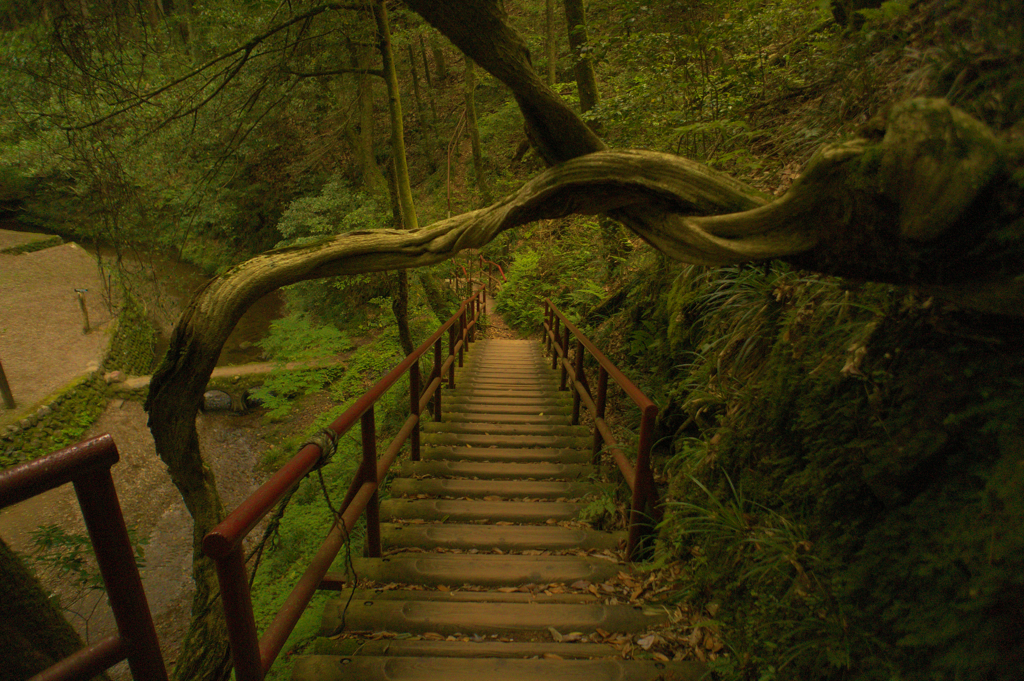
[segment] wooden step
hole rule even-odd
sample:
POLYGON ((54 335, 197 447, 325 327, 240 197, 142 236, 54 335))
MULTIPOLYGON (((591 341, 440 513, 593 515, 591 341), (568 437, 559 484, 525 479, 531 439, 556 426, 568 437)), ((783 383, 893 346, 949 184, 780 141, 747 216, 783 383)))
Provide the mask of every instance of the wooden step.
POLYGON ((382 521, 421 519, 429 521, 446 522, 484 521, 535 524, 574 520, 585 504, 573 502, 543 501, 497 501, 430 499, 387 499, 380 503, 380 517, 382 521))
POLYGON ((603 603, 550 603, 478 602, 415 600, 416 591, 406 592, 410 600, 372 600, 337 598, 326 604, 321 625, 321 635, 330 636, 341 632, 342 611, 346 609, 344 630, 397 631, 419 634, 431 632, 447 636, 466 632, 484 636, 495 635, 528 639, 539 635, 544 641, 553 639, 548 626, 564 632, 596 633, 599 628, 611 632, 632 633, 668 623, 666 611, 660 608, 642 608, 625 605, 607 605, 603 603))
POLYGON ((505 433, 499 432, 493 434, 485 433, 429 432, 421 433, 421 443, 425 446, 437 446, 488 448, 538 448, 561 449, 587 449, 588 457, 592 439, 584 435, 577 436, 563 435, 542 435, 505 433))
POLYGON ((570 411, 567 407, 564 414, 507 413, 487 412, 471 412, 447 410, 443 415, 441 423, 473 423, 528 424, 571 425, 570 411))
POLYGON ((382 524, 382 540, 385 547, 413 547, 427 550, 438 548, 469 550, 475 548, 482 551, 497 549, 506 552, 519 552, 531 550, 563 551, 580 549, 617 550, 626 538, 625 532, 610 533, 583 528, 542 525, 512 525, 498 526, 475 524, 446 523, 440 524, 382 524))
POLYGON ((425 495, 434 497, 471 498, 500 497, 504 499, 526 498, 541 499, 579 499, 599 492, 601 488, 590 483, 563 481, 491 480, 478 480, 438 479, 424 480, 408 477, 393 479, 390 490, 393 497, 414 497, 418 495, 425 495))
POLYGON ((591 449, 572 448, 512 447, 499 448, 479 446, 475 447, 437 446, 433 447, 424 447, 421 451, 422 460, 479 461, 517 463, 540 462, 569 463, 591 463, 592 457, 591 449))
POLYGON ((564 425, 545 423, 517 423, 513 424, 501 423, 471 422, 442 422, 438 423, 424 423, 421 428, 422 433, 445 433, 455 435, 461 435, 465 434, 516 437, 531 435, 560 436, 569 436, 579 438, 585 438, 591 434, 590 428, 578 425, 564 425))
POLYGON ((501 401, 489 402, 491 401, 471 402, 464 400, 454 400, 448 399, 443 402, 443 415, 442 420, 446 420, 450 414, 453 418, 458 414, 495 414, 508 415, 565 416, 572 414, 571 402, 565 401, 550 401, 546 405, 516 404, 511 404, 501 401))
POLYGON ((495 480, 502 479, 573 480, 593 479, 598 471, 588 460, 586 464, 558 463, 548 461, 519 463, 439 460, 413 462, 404 461, 398 469, 398 475, 405 477, 427 476, 445 478, 474 478, 495 480))
POLYGON ((617 563, 607 560, 574 556, 541 556, 470 554, 439 554, 416 553, 412 554, 396 554, 381 558, 353 558, 359 580, 368 579, 376 582, 455 587, 465 585, 496 587, 517 587, 529 584, 571 584, 578 581, 603 582, 616 575, 623 568, 617 563))
POLYGON ((570 659, 460 658, 434 657, 380 657, 298 656, 293 669, 293 680, 298 681, 491 681, 667 681, 696 681, 706 677, 707 670, 702 664, 691 662, 663 662, 607 659, 574 660, 570 659))

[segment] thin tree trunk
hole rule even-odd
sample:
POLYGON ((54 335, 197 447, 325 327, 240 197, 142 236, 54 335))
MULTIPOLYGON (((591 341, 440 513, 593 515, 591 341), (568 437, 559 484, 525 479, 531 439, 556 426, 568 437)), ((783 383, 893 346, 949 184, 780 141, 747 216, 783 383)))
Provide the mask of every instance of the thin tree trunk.
MULTIPOLYGON (((372 82, 370 76, 364 73, 355 75, 358 113, 358 131, 350 136, 359 162, 363 185, 371 194, 380 195, 386 190, 387 182, 377 163, 373 149, 373 101, 372 82)), ((370 67, 369 48, 357 45, 353 41, 348 41, 350 64, 353 69, 366 70, 370 67)))
MULTIPOLYGON (((392 162, 389 166, 392 194, 398 200, 393 202, 393 213, 398 227, 403 226, 408 230, 417 230, 418 224, 409 177, 404 141, 404 128, 397 76, 391 42, 387 9, 384 0, 377 0, 372 6, 377 29, 378 47, 381 53, 385 80, 387 86, 391 121, 392 162)), ((392 301, 392 309, 397 321, 400 343, 407 355, 414 351, 408 320, 408 273, 403 269, 398 274, 397 292, 392 301)))
POLYGON ((588 39, 583 0, 564 0, 564 6, 567 25, 569 43, 574 61, 574 69, 577 81, 581 112, 585 113, 598 104, 599 97, 593 65, 587 53, 588 47, 588 39))
POLYGON ((555 24, 555 0, 545 0, 545 15, 546 35, 545 39, 546 69, 546 85, 553 86, 556 81, 557 52, 555 24))
POLYGON ((425 143, 425 150, 431 173, 437 169, 438 159, 437 139, 432 125, 428 122, 427 117, 422 101, 419 79, 416 64, 415 51, 411 42, 408 46, 412 79, 418 120, 421 131, 421 137, 425 143))
POLYGON ((378 47, 382 56, 384 76, 387 85, 391 126, 391 139, 392 153, 395 165, 396 183, 403 221, 406 229, 413 230, 419 228, 412 195, 404 141, 404 129, 398 83, 391 43, 387 9, 384 1, 376 0, 372 6, 377 29, 378 47))
POLYGON ((474 92, 476 87, 475 66, 473 61, 467 56, 465 60, 466 67, 465 76, 465 98, 467 117, 467 126, 470 136, 473 158, 474 169, 478 188, 485 203, 490 203, 491 200, 483 166, 482 155, 475 104, 474 92))
POLYGON ((425 41, 422 32, 419 36, 420 52, 423 63, 426 81, 428 88, 433 88, 434 86, 433 80, 430 71, 429 62, 427 56, 425 41))
POLYGON ((448 75, 448 71, 440 37, 435 34, 431 34, 430 41, 431 49, 436 70, 438 81, 443 81, 447 79, 448 75))

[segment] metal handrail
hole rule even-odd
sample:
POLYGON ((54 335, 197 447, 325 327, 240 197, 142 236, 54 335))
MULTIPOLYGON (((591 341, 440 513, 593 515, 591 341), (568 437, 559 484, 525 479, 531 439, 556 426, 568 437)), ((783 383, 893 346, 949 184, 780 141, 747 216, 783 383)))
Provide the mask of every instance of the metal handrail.
POLYGON ((262 681, 329 569, 359 517, 365 510, 367 517, 367 550, 371 557, 381 557, 378 499, 378 486, 408 439, 413 461, 420 458, 419 417, 432 401, 434 420, 442 418, 442 398, 439 389, 446 375, 449 390, 455 387, 455 363, 462 367, 464 353, 473 341, 477 322, 486 301, 486 292, 481 290, 465 300, 454 315, 329 426, 335 440, 347 432, 356 422, 360 422, 363 453, 362 460, 331 530, 307 569, 262 637, 257 637, 242 541, 264 516, 321 461, 323 453, 319 444, 309 443, 223 521, 203 538, 203 552, 216 562, 236 679, 240 681, 262 681), (407 370, 410 374, 410 415, 379 461, 377 455, 374 404, 407 370), (418 360, 433 347, 434 365, 422 392, 418 360), (448 354, 442 359, 442 338, 448 331, 448 354))
POLYGON ((166 681, 167 676, 157 636, 128 535, 110 469, 119 459, 117 448, 109 433, 0 472, 0 509, 9 506, 70 482, 75 489, 105 587, 118 632, 80 650, 36 675, 29 681, 66 681, 70 679, 90 678, 127 659, 133 678, 137 681, 166 681))
POLYGON ((650 464, 650 453, 653 442, 653 433, 658 407, 597 348, 549 299, 545 298, 545 347, 552 356, 552 370, 561 366, 560 390, 567 390, 571 385, 573 392, 572 425, 579 425, 581 403, 588 408, 595 422, 592 450, 595 463, 602 446, 608 450, 632 492, 627 550, 627 556, 632 560, 638 557, 643 536, 652 525, 661 520, 662 513, 650 464), (605 419, 608 381, 610 376, 640 409, 642 413, 635 466, 629 459, 617 442, 605 419), (585 351, 589 352, 599 364, 599 373, 596 399, 592 396, 584 368, 585 351), (570 333, 576 340, 574 362, 569 361, 570 333))

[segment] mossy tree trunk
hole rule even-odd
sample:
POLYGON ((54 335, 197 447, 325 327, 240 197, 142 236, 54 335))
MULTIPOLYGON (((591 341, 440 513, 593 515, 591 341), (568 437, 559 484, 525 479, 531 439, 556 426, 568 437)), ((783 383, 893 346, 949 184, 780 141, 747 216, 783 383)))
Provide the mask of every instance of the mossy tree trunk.
POLYGON ((555 0, 545 0, 545 28, 546 84, 552 88, 555 84, 557 76, 557 49, 555 23, 555 0))
MULTIPOLYGON (((389 20, 385 1, 379 0, 372 5, 377 32, 378 48, 382 56, 384 76, 388 94, 391 129, 392 162, 390 167, 393 196, 397 196, 397 213, 395 217, 398 225, 408 230, 418 230, 418 221, 413 200, 404 140, 404 127, 398 80, 391 41, 389 20)), ((400 342, 406 354, 411 354, 415 348, 411 339, 408 317, 408 274, 403 268, 397 275, 398 282, 393 299, 392 309, 397 321, 400 342)))
POLYGON ((386 179, 377 164, 373 148, 373 97, 371 76, 367 72, 370 68, 370 46, 359 45, 349 39, 347 46, 351 68, 363 72, 354 74, 357 103, 358 123, 354 130, 351 126, 347 133, 359 165, 364 187, 372 194, 381 195, 386 189, 386 179))
POLYGON ((593 63, 589 55, 589 44, 583 0, 564 0, 564 5, 568 34, 568 40, 574 63, 574 70, 576 78, 581 111, 585 113, 589 111, 599 103, 599 95, 593 63))
POLYGON ((465 92, 466 122, 471 142, 474 171, 478 189, 485 203, 490 203, 491 197, 484 169, 475 102, 476 77, 474 64, 471 58, 465 56, 465 92))

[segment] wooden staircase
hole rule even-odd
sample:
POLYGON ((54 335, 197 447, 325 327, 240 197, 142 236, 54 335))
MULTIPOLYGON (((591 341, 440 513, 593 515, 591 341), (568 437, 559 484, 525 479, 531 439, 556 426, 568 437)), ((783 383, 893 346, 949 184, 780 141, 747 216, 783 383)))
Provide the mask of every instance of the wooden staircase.
POLYGON ((630 567, 620 559, 626 533, 598 531, 577 520, 588 495, 601 493, 592 462, 589 429, 570 425, 571 399, 558 389, 558 377, 543 356, 541 344, 531 341, 485 340, 477 342, 457 376, 456 389, 444 392, 444 421, 422 425, 422 461, 404 463, 391 485, 392 498, 381 503, 380 514, 384 557, 353 560, 361 583, 351 600, 347 592, 326 606, 320 632, 338 644, 336 654, 298 656, 292 676, 298 681, 385 680, 483 681, 516 679, 602 681, 609 680, 690 681, 702 678, 706 670, 698 663, 622 659, 617 648, 605 642, 614 634, 642 632, 668 623, 667 610, 621 602, 598 588, 630 567))

